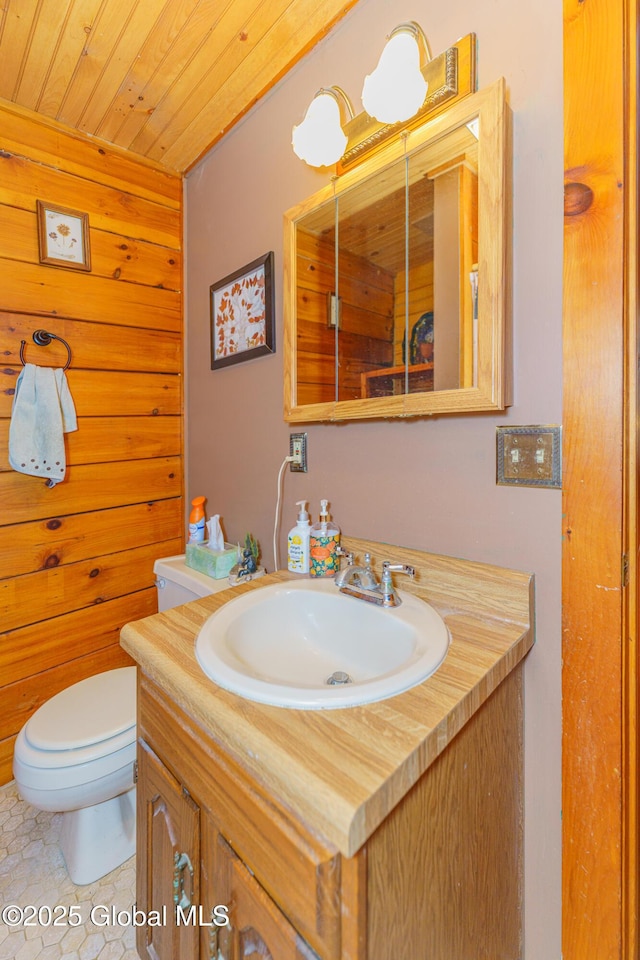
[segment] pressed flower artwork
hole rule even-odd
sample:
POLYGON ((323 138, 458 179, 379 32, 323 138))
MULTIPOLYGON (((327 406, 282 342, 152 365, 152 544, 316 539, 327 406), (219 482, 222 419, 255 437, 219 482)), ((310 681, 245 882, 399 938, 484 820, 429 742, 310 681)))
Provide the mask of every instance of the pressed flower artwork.
POLYGON ((59 207, 37 200, 37 207, 40 262, 49 265, 66 267, 88 271, 91 269, 90 256, 88 215, 83 213, 59 207))
POLYGON ((273 251, 241 268, 210 287, 211 305, 211 365, 213 369, 274 352, 273 321, 274 308, 273 267, 273 251))

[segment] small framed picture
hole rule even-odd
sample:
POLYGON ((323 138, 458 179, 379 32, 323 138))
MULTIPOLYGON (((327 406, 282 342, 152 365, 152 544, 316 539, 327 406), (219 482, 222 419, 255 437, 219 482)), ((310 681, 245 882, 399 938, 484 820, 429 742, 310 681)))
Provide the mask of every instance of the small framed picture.
POLYGON ((271 251, 210 286, 211 334, 211 370, 275 352, 274 323, 274 292, 273 271, 274 255, 271 251))
POLYGON ((38 235, 39 241, 39 261, 44 264, 87 271, 91 270, 88 214, 79 212, 37 200, 38 235))

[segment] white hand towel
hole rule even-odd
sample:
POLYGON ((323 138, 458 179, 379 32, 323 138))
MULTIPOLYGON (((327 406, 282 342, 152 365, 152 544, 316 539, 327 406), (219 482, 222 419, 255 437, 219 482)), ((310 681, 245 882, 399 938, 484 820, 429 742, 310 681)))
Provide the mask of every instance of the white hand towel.
POLYGON ((45 477, 50 488, 64 479, 66 468, 66 459, 63 434, 77 430, 76 413, 64 370, 60 368, 42 367, 26 363, 18 378, 13 402, 9 434, 9 461, 14 470, 26 474, 45 477))

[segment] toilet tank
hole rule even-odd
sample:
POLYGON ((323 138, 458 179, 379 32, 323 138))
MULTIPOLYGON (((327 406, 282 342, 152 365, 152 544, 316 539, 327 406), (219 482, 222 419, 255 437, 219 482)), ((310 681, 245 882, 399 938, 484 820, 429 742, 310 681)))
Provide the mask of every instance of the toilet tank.
POLYGON ((224 589, 228 589, 230 585, 227 577, 217 580, 186 566, 184 554, 170 557, 157 559, 154 564, 154 572, 156 576, 156 585, 158 596, 158 610, 161 612, 170 608, 205 596, 224 589))

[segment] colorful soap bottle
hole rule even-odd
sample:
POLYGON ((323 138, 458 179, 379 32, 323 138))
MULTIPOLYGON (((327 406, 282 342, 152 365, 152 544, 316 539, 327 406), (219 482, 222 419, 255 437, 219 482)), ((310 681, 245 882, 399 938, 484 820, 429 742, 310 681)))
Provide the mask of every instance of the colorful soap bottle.
POLYGON ((296 526, 291 529, 288 536, 288 571, 305 574, 309 574, 310 519, 307 510, 307 501, 299 501, 295 504, 300 508, 298 513, 296 526))
POLYGON ((328 512, 328 500, 321 500, 321 507, 319 521, 311 526, 310 535, 310 567, 309 572, 312 577, 320 577, 335 576, 339 568, 339 557, 337 552, 340 541, 340 529, 332 520, 328 512))

